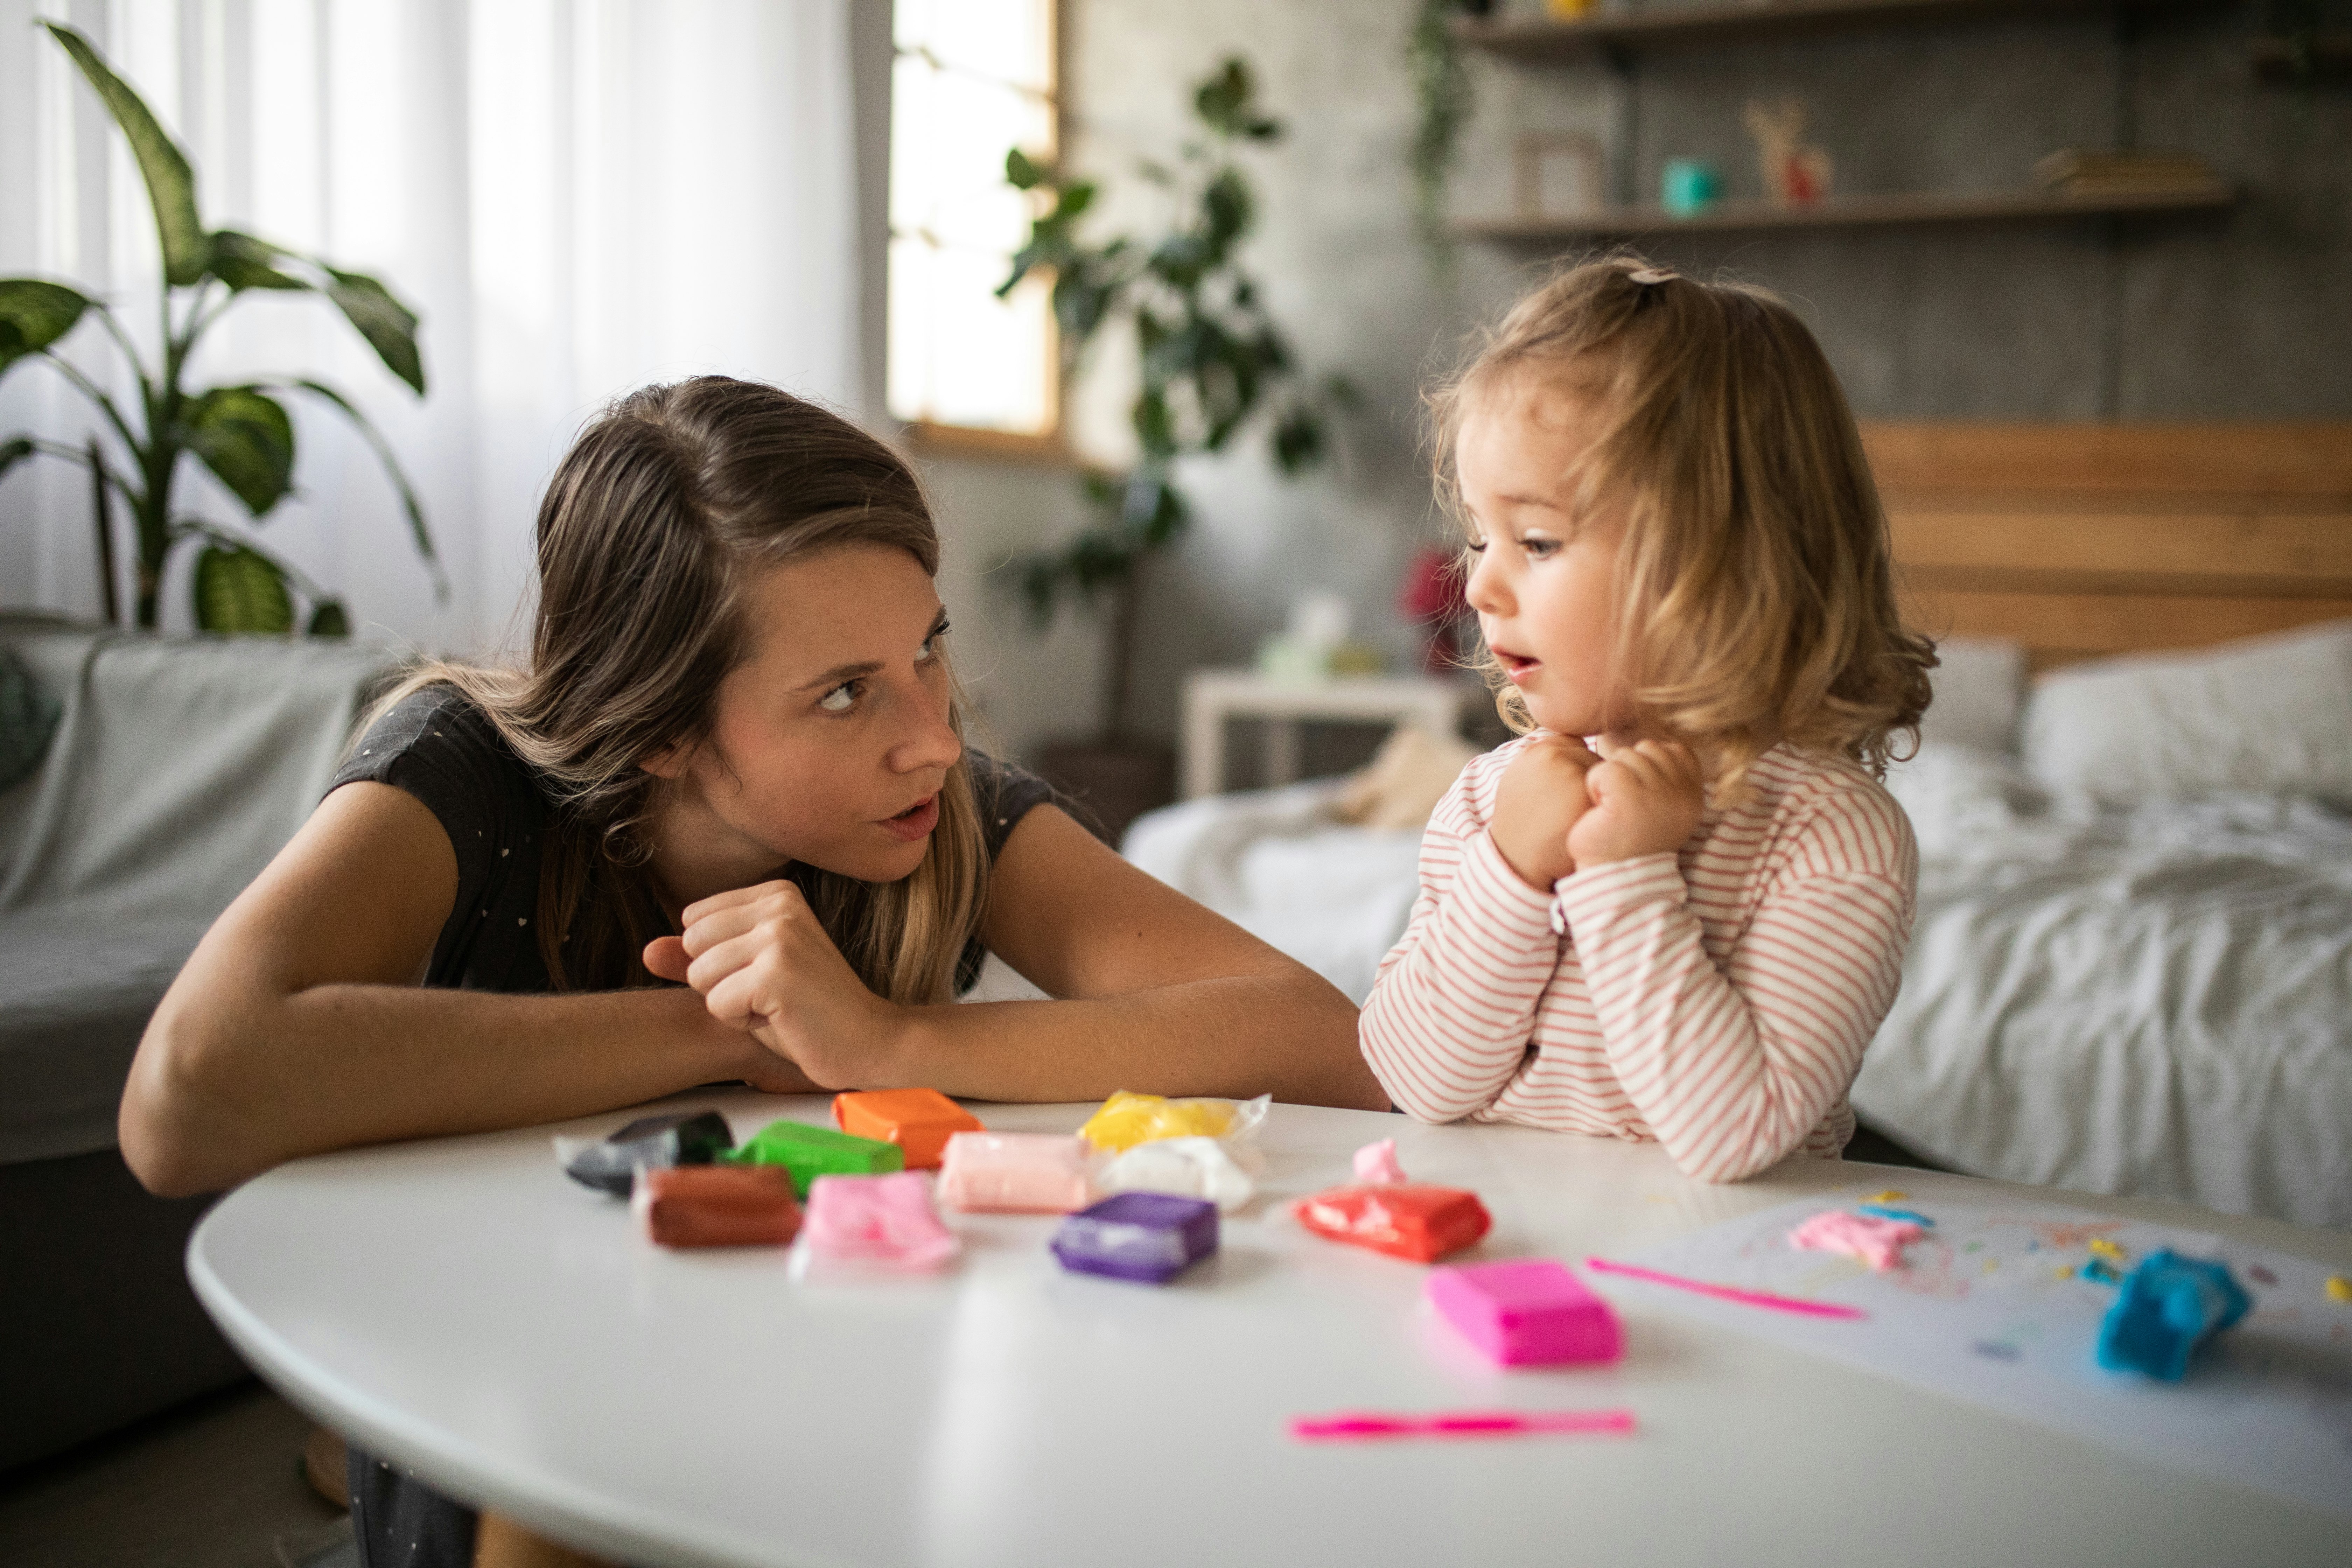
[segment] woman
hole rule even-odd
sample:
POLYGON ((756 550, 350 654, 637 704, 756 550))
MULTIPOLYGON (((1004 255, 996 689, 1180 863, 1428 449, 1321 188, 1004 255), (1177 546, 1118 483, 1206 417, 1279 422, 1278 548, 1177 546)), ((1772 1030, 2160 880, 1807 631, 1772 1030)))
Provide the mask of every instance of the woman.
MULTIPOLYGON (((918 1085, 996 1100, 1088 1100, 1121 1088, 1384 1108, 1386 1100, 1356 1048, 1354 1007, 1321 979, 1116 858, 1052 804, 1038 780, 965 749, 934 578, 940 544, 920 485, 892 451, 833 415, 770 387, 709 376, 624 398, 581 437, 552 480, 538 521, 541 591, 529 668, 518 674, 430 666, 386 700, 305 827, 213 926, 156 1011, 133 1065, 120 1117, 130 1167, 159 1194, 218 1190, 292 1157, 355 1144, 519 1126, 594 1113, 721 1079, 782 1093, 918 1085), (951 1005, 988 949, 1061 1001, 951 1005)), ((371 1563, 470 1561, 473 1517, 393 1470, 353 1457, 359 1531, 371 1563)))

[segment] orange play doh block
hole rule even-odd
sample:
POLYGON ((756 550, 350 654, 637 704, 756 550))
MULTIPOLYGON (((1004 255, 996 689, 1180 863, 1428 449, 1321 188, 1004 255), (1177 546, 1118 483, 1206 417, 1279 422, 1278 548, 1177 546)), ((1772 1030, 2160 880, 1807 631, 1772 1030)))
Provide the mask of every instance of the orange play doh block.
POLYGON ((837 1095, 832 1104, 835 1120, 841 1131, 897 1145, 903 1152, 905 1166, 910 1170, 940 1167, 947 1141, 957 1132, 985 1131, 983 1123, 946 1096, 929 1088, 895 1090, 849 1092, 837 1095))
POLYGON ((648 1238, 661 1246, 675 1247, 780 1246, 793 1240, 803 1215, 793 1194, 790 1173, 781 1167, 705 1165, 646 1170, 637 1174, 632 1205, 648 1238))

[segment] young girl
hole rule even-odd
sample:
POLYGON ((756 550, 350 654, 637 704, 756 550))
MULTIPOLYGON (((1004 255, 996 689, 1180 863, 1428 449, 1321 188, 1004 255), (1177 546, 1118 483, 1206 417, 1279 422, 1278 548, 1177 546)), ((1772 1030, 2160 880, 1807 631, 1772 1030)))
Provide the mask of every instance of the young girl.
POLYGON ((1788 308, 1760 289, 1693 282, 1630 258, 1566 271, 1516 306, 1461 374, 1433 395, 1443 474, 1470 535, 1469 602, 1478 614, 1504 716, 1523 737, 1470 763, 1430 820, 1421 859, 1421 893, 1405 935, 1386 959, 1359 1027, 1363 1052, 1397 1106, 1423 1120, 1507 1121, 1662 1143, 1681 1170, 1706 1181, 1738 1181, 1799 1150, 1833 1158, 1853 1132, 1846 1092, 1896 989, 1913 914, 1917 857, 1907 818, 1874 777, 1927 703, 1931 646, 1899 625, 1885 525, 1851 413, 1817 344, 1788 308))

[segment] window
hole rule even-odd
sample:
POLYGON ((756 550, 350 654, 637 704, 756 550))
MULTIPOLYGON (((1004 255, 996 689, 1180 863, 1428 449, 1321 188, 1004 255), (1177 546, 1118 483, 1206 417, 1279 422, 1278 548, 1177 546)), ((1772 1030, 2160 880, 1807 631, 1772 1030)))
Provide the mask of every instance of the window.
POLYGON ((1059 418, 1058 353, 1050 305, 1050 279, 1033 276, 1003 300, 994 296, 1028 230, 1031 197, 1005 184, 1003 164, 1010 148, 1049 162, 1058 153, 1055 0, 896 0, 890 153, 887 402, 891 415, 954 441, 969 432, 971 446, 1046 449, 1057 436, 1059 418))

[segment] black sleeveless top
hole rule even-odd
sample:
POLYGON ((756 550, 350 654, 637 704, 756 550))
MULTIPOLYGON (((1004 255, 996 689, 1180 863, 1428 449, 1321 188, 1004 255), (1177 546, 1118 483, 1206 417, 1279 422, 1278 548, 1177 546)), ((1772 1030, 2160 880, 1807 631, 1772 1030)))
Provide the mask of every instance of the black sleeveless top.
MULTIPOLYGON (((433 685, 408 696, 372 724, 335 774, 329 789, 362 780, 393 784, 426 805, 446 829, 457 858, 457 900, 436 943, 425 985, 525 994, 551 990, 536 930, 541 860, 552 807, 537 777, 474 705, 452 687, 433 685)), ((477 1526, 476 1512, 427 1487, 414 1476, 353 1447, 347 1462, 354 1535, 366 1568, 471 1568, 477 1526)), ((967 753, 992 864, 1024 815, 1053 795, 1043 780, 982 753, 967 753)), ((976 936, 961 953, 955 981, 959 994, 971 988, 986 955, 976 936)))

